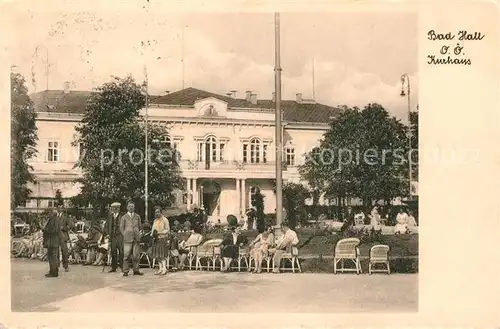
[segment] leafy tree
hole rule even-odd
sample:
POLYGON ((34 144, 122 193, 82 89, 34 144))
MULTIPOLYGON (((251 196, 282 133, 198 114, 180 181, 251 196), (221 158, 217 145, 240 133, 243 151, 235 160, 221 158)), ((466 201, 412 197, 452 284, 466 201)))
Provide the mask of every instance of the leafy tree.
MULTIPOLYGON (((141 213, 144 206, 145 180, 145 135, 144 122, 140 116, 140 110, 145 106, 145 96, 141 85, 136 84, 132 77, 116 78, 98 88, 88 101, 85 114, 80 124, 76 129, 79 137, 74 143, 82 143, 83 153, 78 166, 82 168, 83 175, 79 182, 81 186, 81 191, 78 198, 79 203, 90 202, 102 211, 105 205, 118 200, 124 202, 131 200, 139 204, 137 211, 141 213)), ((148 123, 149 136, 148 187, 150 203, 165 206, 170 205, 173 197, 172 193, 175 188, 182 188, 182 181, 180 176, 177 155, 171 147, 164 142, 168 136, 168 130, 162 126, 148 123)))
POLYGON ((418 151, 419 145, 418 129, 419 125, 419 115, 418 110, 416 111, 410 112, 411 137, 411 144, 413 152, 412 153, 412 177, 418 181, 419 157, 418 151))
POLYGON ((35 183, 35 178, 31 172, 32 168, 27 161, 32 158, 36 153, 36 146, 38 140, 36 122, 36 114, 32 100, 29 97, 24 77, 17 73, 11 73, 11 210, 15 209, 19 205, 24 204, 29 197, 31 190, 27 187, 28 183, 35 183))
POLYGON ((264 197, 261 193, 259 188, 258 188, 252 196, 251 201, 251 205, 256 209, 255 213, 255 217, 257 221, 256 225, 257 227, 258 232, 263 232, 265 229, 265 224, 264 203, 264 197))
POLYGON ((330 197, 361 197, 365 205, 371 205, 373 200, 387 200, 407 193, 407 180, 404 174, 404 167, 407 162, 405 154, 408 150, 405 128, 403 124, 388 113, 380 104, 368 104, 364 109, 343 107, 343 113, 331 122, 329 131, 325 133, 319 147, 315 148, 306 155, 306 163, 299 169, 303 178, 312 186, 321 187, 330 197))
POLYGON ((60 189, 57 189, 55 193, 55 206, 64 205, 64 200, 62 196, 62 193, 60 189))
POLYGON ((303 222, 307 220, 306 211, 305 200, 309 197, 310 193, 308 189, 304 185, 290 182, 284 184, 282 189, 283 193, 283 204, 286 211, 287 217, 287 222, 293 230, 299 222, 303 222))

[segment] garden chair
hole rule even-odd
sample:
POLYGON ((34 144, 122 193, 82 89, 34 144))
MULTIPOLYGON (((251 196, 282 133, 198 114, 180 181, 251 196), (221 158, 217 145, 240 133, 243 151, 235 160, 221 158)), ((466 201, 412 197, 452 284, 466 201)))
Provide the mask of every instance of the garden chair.
MULTIPOLYGON (((272 269, 272 265, 271 267, 272 262, 272 258, 268 251, 268 253, 264 256, 264 257, 262 261, 265 262, 266 266, 262 268, 268 272, 270 272, 272 269)), ((248 270, 249 272, 256 267, 255 259, 250 255, 248 263, 248 270), (253 262, 253 266, 252 264, 253 262)))
POLYGON ((85 229, 85 222, 83 221, 78 221, 75 223, 76 233, 84 233, 85 229))
POLYGON ((222 242, 222 239, 212 239, 207 241, 200 246, 198 248, 196 255, 196 263, 195 270, 202 270, 205 266, 205 269, 209 270, 213 256, 214 256, 213 249, 215 246, 219 246, 222 242), (206 260, 206 264, 204 267, 202 264, 202 260, 206 260))
POLYGON ((238 258, 236 260, 237 264, 237 268, 239 273, 240 272, 244 261, 245 265, 245 268, 249 269, 249 263, 250 253, 248 248, 246 248, 240 247, 239 250, 238 258))
POLYGON ((223 260, 221 256, 221 249, 220 245, 216 245, 218 246, 213 246, 212 253, 211 261, 212 265, 212 270, 215 271, 216 269, 216 262, 219 261, 219 269, 222 269, 223 267, 223 260))
POLYGON ((390 274, 389 253, 390 247, 386 245, 379 244, 374 246, 370 249, 369 262, 369 274, 379 272, 390 274), (375 264, 384 264, 386 268, 384 269, 373 269, 375 264))
POLYGON ((147 247, 145 244, 141 243, 140 246, 139 266, 140 267, 142 259, 146 259, 149 269, 150 268, 154 267, 149 256, 148 252, 147 247))
POLYGON ((338 241, 335 247, 334 254, 334 272, 336 275, 337 271, 344 272, 355 272, 358 274, 362 273, 361 265, 360 260, 360 254, 358 246, 360 244, 360 240, 356 238, 346 238, 338 241), (356 268, 344 268, 344 260, 352 261, 356 268), (341 266, 338 268, 339 261, 341 266))
MULTIPOLYGON (((289 246, 285 252, 286 253, 283 253, 281 261, 283 265, 279 264, 280 266, 280 271, 287 271, 289 270, 293 272, 291 273, 295 273, 296 268, 295 265, 297 265, 297 269, 299 273, 301 273, 300 260, 299 262, 298 253, 298 248, 294 246, 289 246), (291 268, 286 268, 286 264, 288 260, 291 264, 291 268)), ((273 260, 273 267, 275 265, 273 260)))

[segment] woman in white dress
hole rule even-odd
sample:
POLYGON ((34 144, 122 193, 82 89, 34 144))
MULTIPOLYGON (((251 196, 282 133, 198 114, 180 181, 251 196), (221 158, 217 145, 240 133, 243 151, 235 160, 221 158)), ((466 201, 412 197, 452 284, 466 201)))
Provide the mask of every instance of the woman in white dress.
POLYGON ((398 213, 396 217, 396 224, 394 228, 394 233, 397 234, 406 234, 408 230, 408 216, 406 212, 401 208, 398 213))
POLYGON ((264 258, 268 253, 269 248, 274 246, 274 233, 273 227, 269 227, 267 230, 259 234, 254 241, 250 244, 251 250, 251 255, 255 262, 256 266, 253 273, 262 273, 262 262, 264 258))
POLYGON ((370 220, 370 224, 372 228, 376 231, 380 231, 381 229, 380 221, 381 217, 379 213, 378 212, 378 208, 375 206, 372 210, 370 216, 369 214, 370 220))

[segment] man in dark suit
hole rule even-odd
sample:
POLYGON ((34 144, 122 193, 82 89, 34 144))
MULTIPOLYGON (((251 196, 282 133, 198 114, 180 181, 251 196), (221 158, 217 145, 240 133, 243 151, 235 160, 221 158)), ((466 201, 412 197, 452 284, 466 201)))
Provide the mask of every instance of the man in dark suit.
POLYGON ((57 219, 59 222, 60 229, 59 234, 59 239, 60 247, 62 255, 62 263, 64 268, 67 273, 68 271, 68 261, 69 255, 68 246, 70 225, 69 223, 68 216, 64 212, 63 205, 58 205, 57 212, 57 219))
POLYGON ((58 277, 59 257, 59 253, 60 243, 59 239, 61 230, 59 221, 56 213, 50 214, 50 216, 48 221, 43 230, 43 244, 46 249, 47 247, 47 253, 49 264, 49 272, 44 276, 49 277, 58 277))
POLYGON ((121 204, 117 202, 111 204, 111 212, 108 217, 105 228, 105 234, 102 239, 104 240, 106 234, 109 238, 109 243, 112 260, 111 265, 111 270, 108 272, 116 272, 118 265, 123 269, 123 239, 122 235, 120 231, 120 222, 121 218, 124 214, 120 212, 120 208, 121 204))
POLYGON ((129 202, 127 206, 127 213, 122 216, 120 222, 120 232, 123 238, 123 254, 124 258, 123 263, 123 276, 128 276, 129 266, 129 260, 132 259, 133 267, 133 275, 144 275, 139 270, 140 246, 140 242, 141 236, 140 232, 142 228, 141 219, 139 215, 135 213, 135 205, 133 202, 129 202))

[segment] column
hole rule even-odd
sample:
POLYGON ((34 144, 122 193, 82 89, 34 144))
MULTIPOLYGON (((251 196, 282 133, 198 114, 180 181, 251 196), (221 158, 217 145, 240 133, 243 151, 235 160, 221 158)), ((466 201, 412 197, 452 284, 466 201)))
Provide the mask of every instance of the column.
POLYGON ((193 200, 193 204, 198 204, 199 207, 200 205, 198 203, 198 196, 196 182, 197 184, 197 179, 195 178, 192 179, 192 184, 193 200))
POLYGON ((190 186, 190 178, 186 178, 186 183, 185 190, 187 197, 187 202, 186 204, 188 208, 188 210, 191 204, 191 200, 190 193, 191 195, 190 186))
POLYGON ((241 193, 242 207, 243 207, 242 211, 243 215, 246 211, 246 206, 247 208, 246 201, 246 194, 245 179, 241 179, 241 193))
POLYGON ((236 213, 240 215, 242 215, 242 211, 241 206, 242 202, 241 198, 240 185, 240 179, 236 178, 235 180, 236 184, 236 198, 237 202, 236 213))

